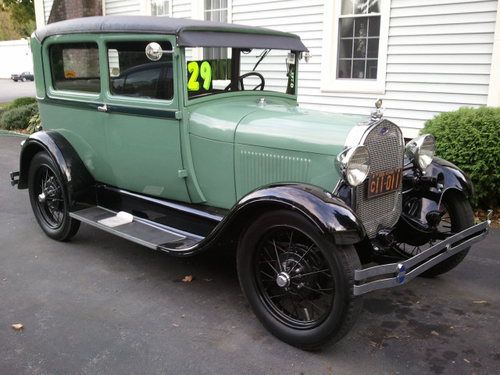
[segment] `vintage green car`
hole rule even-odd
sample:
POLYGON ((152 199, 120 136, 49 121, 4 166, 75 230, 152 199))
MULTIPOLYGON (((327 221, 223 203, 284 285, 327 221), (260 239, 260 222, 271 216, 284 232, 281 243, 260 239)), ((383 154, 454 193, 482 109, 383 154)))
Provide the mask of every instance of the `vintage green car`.
POLYGON ((383 117, 378 109, 366 117, 318 112, 300 108, 297 103, 298 61, 308 59, 307 49, 296 35, 254 27, 159 17, 122 16, 75 19, 49 25, 34 32, 31 41, 35 70, 36 90, 43 128, 29 137, 22 146, 19 171, 11 173, 12 184, 28 190, 34 214, 43 231, 54 240, 66 241, 76 234, 81 221, 155 250, 178 256, 190 256, 220 245, 236 249, 238 275, 244 293, 261 323, 283 341, 308 350, 342 338, 352 326, 361 308, 361 295, 369 291, 401 285, 421 274, 432 276, 449 271, 462 261, 471 245, 487 236, 489 221, 475 224, 468 199, 474 191, 468 178, 455 165, 434 156, 434 137, 425 134, 405 144, 400 127, 383 117))

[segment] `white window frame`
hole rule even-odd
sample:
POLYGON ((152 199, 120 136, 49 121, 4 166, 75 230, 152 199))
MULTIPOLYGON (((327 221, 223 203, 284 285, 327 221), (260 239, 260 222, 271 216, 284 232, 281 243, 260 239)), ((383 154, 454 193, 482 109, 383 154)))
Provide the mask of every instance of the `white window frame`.
MULTIPOLYGON (((144 9, 145 15, 152 15, 151 12, 152 12, 151 3, 152 0, 143 0, 144 4, 144 9)), ((173 1, 175 0, 169 0, 169 14, 163 15, 160 16, 165 16, 172 17, 173 15, 173 1)))
POLYGON ((345 92, 375 94, 385 94, 387 56, 390 13, 390 0, 380 0, 380 10, 381 18, 380 26, 379 49, 377 71, 377 79, 373 79, 337 78, 338 51, 339 41, 339 18, 341 14, 341 10, 342 0, 325 1, 324 24, 323 52, 321 68, 321 92, 345 92))
MULTIPOLYGON (((205 4, 204 0, 192 0, 192 19, 205 20, 205 4)), ((191 58, 195 60, 199 60, 203 59, 203 52, 202 48, 197 48, 193 50, 191 58)), ((232 23, 232 8, 233 0, 228 0, 227 7, 227 23, 232 23)))
MULTIPOLYGON (((205 11, 204 0, 192 0, 192 18, 195 19, 204 20, 205 15, 205 11)), ((232 5, 233 1, 232 0, 228 0, 227 9, 227 23, 232 23, 232 5)))

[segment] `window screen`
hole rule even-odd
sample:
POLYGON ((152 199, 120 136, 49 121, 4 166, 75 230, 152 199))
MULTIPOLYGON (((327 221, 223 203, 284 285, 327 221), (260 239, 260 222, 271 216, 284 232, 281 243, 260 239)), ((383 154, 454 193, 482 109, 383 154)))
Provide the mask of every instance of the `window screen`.
MULTIPOLYGON (((157 99, 173 99, 173 78, 172 55, 164 53, 161 59, 157 61, 152 61, 147 58, 145 52, 146 45, 153 41, 147 41, 143 42, 125 42, 109 43, 107 47, 110 78, 110 92, 115 95, 134 97, 157 99)), ((158 42, 161 46, 163 50, 172 50, 171 44, 167 42, 158 42)))
POLYGON ((53 86, 56 90, 65 90, 100 93, 100 75, 99 64, 98 47, 96 43, 72 43, 70 44, 56 44, 51 46, 49 50, 51 71, 52 76, 53 86))

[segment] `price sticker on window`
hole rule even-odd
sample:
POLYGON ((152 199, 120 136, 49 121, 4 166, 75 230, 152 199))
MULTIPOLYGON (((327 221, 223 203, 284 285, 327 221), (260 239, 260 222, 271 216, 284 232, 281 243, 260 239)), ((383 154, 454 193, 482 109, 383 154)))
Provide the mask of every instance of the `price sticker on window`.
POLYGON ((210 91, 212 88, 212 69, 211 64, 207 61, 191 61, 187 63, 188 78, 188 82, 187 86, 189 92, 210 91))

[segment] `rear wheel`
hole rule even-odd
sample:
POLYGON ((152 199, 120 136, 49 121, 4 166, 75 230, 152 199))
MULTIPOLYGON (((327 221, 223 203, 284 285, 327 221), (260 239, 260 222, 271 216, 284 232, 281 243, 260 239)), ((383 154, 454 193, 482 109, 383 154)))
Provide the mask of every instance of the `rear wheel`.
POLYGON ((59 169, 50 156, 45 152, 39 152, 33 158, 30 165, 28 180, 28 186, 31 205, 37 221, 44 232, 50 237, 57 240, 64 241, 68 240, 76 234, 79 228, 80 222, 69 217, 69 203, 66 188, 63 182, 59 169))
POLYGON ((361 309, 361 299, 353 296, 353 280, 354 270, 361 267, 356 251, 352 246, 338 247, 326 240, 310 222, 297 213, 285 211, 275 211, 264 215, 250 225, 241 238, 238 247, 237 265, 241 287, 257 317, 268 330, 280 339, 290 344, 304 349, 313 350, 320 347, 328 341, 338 341, 348 332, 354 323, 361 309))

